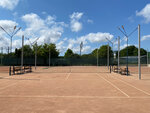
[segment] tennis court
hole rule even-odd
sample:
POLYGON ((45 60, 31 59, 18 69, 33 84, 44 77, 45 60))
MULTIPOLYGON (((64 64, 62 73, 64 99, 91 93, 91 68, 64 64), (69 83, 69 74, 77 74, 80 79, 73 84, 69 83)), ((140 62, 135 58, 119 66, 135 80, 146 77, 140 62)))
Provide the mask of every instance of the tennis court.
MULTIPOLYGON (((150 110, 150 80, 148 79, 139 80, 134 76, 121 76, 120 74, 112 73, 108 71, 107 67, 101 66, 97 67, 97 66, 68 66, 64 67, 39 67, 31 73, 27 73, 22 75, 8 76, 8 74, 4 71, 0 73, 1 76, 0 81, 0 109, 1 113, 9 113, 7 112, 16 113, 60 113, 110 113, 148 113, 150 110)), ((3 67, 6 71, 8 67, 3 67)))

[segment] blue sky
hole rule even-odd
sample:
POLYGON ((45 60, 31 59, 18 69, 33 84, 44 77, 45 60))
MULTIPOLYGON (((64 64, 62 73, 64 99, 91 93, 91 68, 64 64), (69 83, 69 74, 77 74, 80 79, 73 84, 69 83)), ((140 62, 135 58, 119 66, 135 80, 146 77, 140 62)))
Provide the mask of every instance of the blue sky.
MULTIPOLYGON (((145 49, 150 49, 149 42, 150 44, 150 30, 149 32, 150 24, 150 4, 149 0, 0 0, 0 26, 4 27, 8 32, 12 32, 13 26, 17 25, 17 27, 23 27, 13 38, 13 49, 21 47, 21 36, 23 35, 28 38, 30 38, 31 43, 39 36, 38 44, 49 43, 55 43, 61 54, 59 55, 63 55, 68 48, 72 49, 75 53, 79 53, 79 46, 82 40, 83 42, 83 48, 82 53, 89 53, 96 48, 100 47, 103 44, 107 44, 106 37, 112 41, 114 41, 119 35, 121 38, 121 48, 126 47, 126 39, 122 33, 116 28, 119 26, 124 25, 125 29, 128 34, 134 30, 140 23, 141 27, 141 46, 145 49)), ((0 47, 7 48, 10 44, 10 38, 6 35, 7 34, 0 29, 0 47)), ((138 46, 138 32, 136 31, 129 38, 129 45, 133 45, 138 46)), ((114 44, 114 50, 117 50, 117 41, 114 44)), ((29 40, 25 39, 25 44, 29 44, 29 40)))

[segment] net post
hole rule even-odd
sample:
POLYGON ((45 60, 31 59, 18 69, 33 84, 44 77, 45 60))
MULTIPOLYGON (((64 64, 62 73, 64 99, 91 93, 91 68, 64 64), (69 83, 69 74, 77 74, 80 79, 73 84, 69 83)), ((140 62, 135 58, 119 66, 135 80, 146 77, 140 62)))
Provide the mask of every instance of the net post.
POLYGON ((141 47, 140 42, 140 23, 138 26, 138 68, 139 76, 139 80, 141 80, 141 68, 140 55, 140 45, 141 47))

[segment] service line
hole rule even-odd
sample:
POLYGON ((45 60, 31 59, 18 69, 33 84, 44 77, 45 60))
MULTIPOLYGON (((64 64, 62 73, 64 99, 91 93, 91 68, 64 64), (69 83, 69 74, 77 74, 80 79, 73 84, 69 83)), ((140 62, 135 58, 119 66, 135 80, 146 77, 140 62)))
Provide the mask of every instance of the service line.
POLYGON ((101 76, 97 73, 96 73, 98 77, 102 78, 104 80, 110 84, 111 85, 122 93, 127 97, 129 98, 130 96, 123 91, 115 85, 103 77, 101 76))

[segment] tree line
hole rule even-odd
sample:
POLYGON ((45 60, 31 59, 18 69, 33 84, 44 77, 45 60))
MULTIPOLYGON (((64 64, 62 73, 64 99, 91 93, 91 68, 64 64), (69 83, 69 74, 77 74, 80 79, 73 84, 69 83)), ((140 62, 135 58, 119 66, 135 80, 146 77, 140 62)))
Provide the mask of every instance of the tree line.
MULTIPOLYGON (((99 48, 94 49, 91 53, 87 54, 82 54, 81 56, 78 54, 73 52, 73 50, 69 49, 68 48, 64 55, 65 56, 59 56, 60 53, 59 50, 56 49, 56 45, 52 43, 50 44, 46 44, 46 43, 43 45, 35 45, 32 47, 28 45, 24 45, 23 50, 24 48, 24 57, 27 58, 33 58, 35 54, 36 49, 37 51, 37 56, 40 58, 45 58, 45 59, 49 58, 49 53, 52 59, 53 58, 97 58, 97 56, 100 58, 107 58, 107 55, 108 45, 103 45, 99 48)), ((5 54, 3 54, 3 57, 9 57, 20 58, 21 56, 21 54, 22 48, 17 49, 17 47, 14 52, 5 54)), ((138 48, 132 45, 133 46, 128 46, 128 56, 134 56, 138 56, 138 48)), ((120 57, 122 57, 127 56, 127 47, 121 50, 120 51, 120 57)), ((111 47, 109 45, 109 56, 110 58, 114 57, 114 55, 111 47)), ((141 56, 146 55, 147 53, 147 51, 145 49, 141 48, 141 56)), ((116 55, 117 58, 118 52, 119 51, 115 51, 116 55)))

